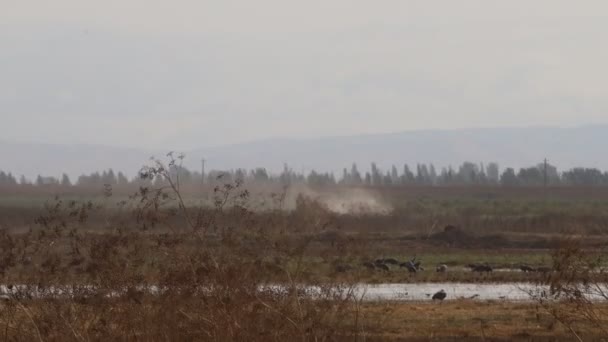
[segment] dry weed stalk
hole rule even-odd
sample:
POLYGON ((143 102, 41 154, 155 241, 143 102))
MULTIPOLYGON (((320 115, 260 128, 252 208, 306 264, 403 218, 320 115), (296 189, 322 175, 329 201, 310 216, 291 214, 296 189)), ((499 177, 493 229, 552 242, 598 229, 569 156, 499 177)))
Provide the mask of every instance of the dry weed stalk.
MULTIPOLYGON (((239 180, 215 187, 213 207, 189 205, 180 190, 180 170, 183 157, 169 152, 167 165, 157 159, 141 170, 142 187, 126 201, 119 203, 120 213, 113 217, 103 216, 109 227, 102 231, 91 229, 87 225, 90 215, 102 215, 104 209, 91 202, 62 201, 59 197, 47 204, 45 214, 37 219, 38 227, 22 234, 0 233, 0 269, 3 284, 14 284, 5 289, 6 300, 0 307, 0 320, 5 340, 106 340, 121 339, 150 340, 283 341, 294 337, 302 341, 319 340, 356 339, 372 327, 365 327, 361 315, 361 299, 355 296, 354 283, 307 283, 304 255, 314 241, 314 236, 333 224, 321 207, 301 201, 299 210, 289 214, 279 210, 255 216, 248 207, 249 194, 239 180)), ((104 188, 105 196, 111 196, 111 189, 104 188)))
POLYGON ((544 289, 531 294, 533 298, 543 310, 550 314, 555 320, 565 326, 577 340, 582 340, 581 336, 590 331, 599 331, 604 336, 608 336, 608 308, 605 304, 608 299, 608 274, 606 269, 605 250, 585 250, 577 240, 571 239, 563 242, 561 246, 552 253, 553 265, 539 285, 544 289))

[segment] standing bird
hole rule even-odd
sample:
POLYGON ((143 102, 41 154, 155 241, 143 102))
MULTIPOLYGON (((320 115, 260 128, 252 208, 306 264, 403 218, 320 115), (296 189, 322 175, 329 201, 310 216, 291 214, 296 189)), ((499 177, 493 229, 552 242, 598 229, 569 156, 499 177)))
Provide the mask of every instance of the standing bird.
POLYGON ((370 262, 364 262, 362 265, 368 269, 373 270, 376 268, 374 264, 370 262))
POLYGON ((483 273, 484 272, 489 273, 493 271, 493 269, 492 267, 488 265, 478 264, 479 265, 474 265, 472 269, 473 272, 483 273))
POLYGON ((541 266, 536 269, 536 272, 543 273, 548 273, 552 271, 552 268, 550 267, 545 266, 541 266))
POLYGON ((535 272, 536 270, 532 267, 528 265, 524 264, 520 265, 520 270, 525 273, 531 272, 535 272))
POLYGON ((416 273, 418 270, 416 266, 410 261, 406 261, 408 262, 401 263, 400 266, 402 268, 407 268, 410 273, 416 273))
POLYGON ((424 269, 421 267, 421 263, 420 261, 416 261, 416 257, 415 255, 412 259, 403 263, 399 264, 399 266, 403 268, 407 268, 410 273, 418 273, 416 272, 421 271, 424 269))
POLYGON ((388 259, 384 259, 384 263, 387 264, 395 265, 399 265, 399 263, 396 259, 392 258, 386 258, 388 259))
POLYGON ((433 295, 432 300, 438 300, 443 301, 447 296, 446 292, 443 289, 433 295))
POLYGON ((342 265, 337 265, 335 269, 337 273, 344 273, 352 270, 352 266, 348 265, 340 264, 342 265))
POLYGON ((376 267, 381 270, 388 272, 390 271, 390 269, 387 265, 383 264, 377 264, 376 267))

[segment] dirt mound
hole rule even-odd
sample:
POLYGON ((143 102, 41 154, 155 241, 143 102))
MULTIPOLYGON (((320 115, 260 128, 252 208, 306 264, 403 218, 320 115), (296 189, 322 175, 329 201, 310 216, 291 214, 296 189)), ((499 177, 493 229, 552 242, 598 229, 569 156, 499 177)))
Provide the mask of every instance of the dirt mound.
POLYGON ((430 236, 430 240, 440 243, 443 243, 452 246, 469 246, 475 244, 477 239, 473 236, 467 233, 460 228, 452 225, 447 225, 442 232, 438 232, 430 236))
POLYGON ((482 247, 487 248, 508 248, 517 247, 517 244, 500 234, 493 234, 489 235, 485 235, 478 238, 478 242, 482 247))
POLYGON ((435 245, 451 247, 466 248, 529 248, 533 249, 544 248, 554 248, 557 242, 541 238, 514 239, 513 237, 506 236, 502 234, 473 234, 465 231, 459 227, 451 225, 447 225, 442 231, 429 236, 428 241, 435 245))

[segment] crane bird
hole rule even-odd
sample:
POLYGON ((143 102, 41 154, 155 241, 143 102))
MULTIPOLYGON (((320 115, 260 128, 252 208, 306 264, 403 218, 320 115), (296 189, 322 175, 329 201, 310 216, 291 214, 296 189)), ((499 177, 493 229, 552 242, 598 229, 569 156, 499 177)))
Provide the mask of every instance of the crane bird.
POLYGON ((477 265, 472 265, 472 271, 475 272, 482 273, 484 272, 489 273, 493 271, 493 268, 490 266, 486 264, 475 264, 477 265))
POLYGON ((396 259, 392 258, 387 258, 383 260, 383 263, 388 264, 395 265, 399 265, 399 263, 396 259))
POLYGON ((371 270, 374 270, 376 268, 374 264, 370 262, 366 262, 362 263, 363 266, 371 270))
POLYGON ((390 271, 390 269, 387 265, 383 264, 377 264, 376 267, 381 270, 388 272, 390 271))
POLYGON ((537 270, 532 267, 528 265, 525 264, 521 264, 523 265, 520 265, 520 270, 525 273, 531 272, 535 272, 537 270))
POLYGON ((447 296, 446 292, 443 289, 433 295, 432 298, 432 300, 438 300, 443 301, 447 296))
POLYGON ((421 261, 416 261, 416 255, 414 258, 410 260, 400 264, 398 265, 403 268, 407 268, 410 273, 417 273, 418 271, 422 271, 423 269, 421 265, 421 261))

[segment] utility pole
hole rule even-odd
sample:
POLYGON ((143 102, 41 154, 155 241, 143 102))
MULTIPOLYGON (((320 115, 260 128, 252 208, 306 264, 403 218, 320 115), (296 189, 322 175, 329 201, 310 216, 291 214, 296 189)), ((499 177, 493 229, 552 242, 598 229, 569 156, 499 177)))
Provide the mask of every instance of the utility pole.
POLYGON ((206 160, 205 159, 201 159, 201 167, 202 165, 201 172, 201 185, 204 185, 205 183, 205 164, 206 160))
POLYGON ((544 161, 543 166, 544 164, 543 176, 543 180, 544 188, 546 188, 548 183, 547 168, 547 160, 545 157, 544 161))

